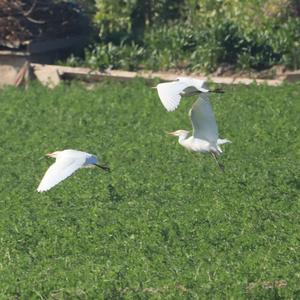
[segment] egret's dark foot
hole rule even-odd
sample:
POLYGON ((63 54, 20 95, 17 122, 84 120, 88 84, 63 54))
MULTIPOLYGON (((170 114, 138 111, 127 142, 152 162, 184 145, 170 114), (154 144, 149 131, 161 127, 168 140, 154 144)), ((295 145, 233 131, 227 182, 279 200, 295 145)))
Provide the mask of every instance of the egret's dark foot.
POLYGON ((108 167, 109 166, 96 164, 94 165, 100 168, 105 171, 110 172, 110 168, 108 167))
POLYGON ((222 164, 218 163, 219 169, 223 172, 225 172, 225 166, 222 164))

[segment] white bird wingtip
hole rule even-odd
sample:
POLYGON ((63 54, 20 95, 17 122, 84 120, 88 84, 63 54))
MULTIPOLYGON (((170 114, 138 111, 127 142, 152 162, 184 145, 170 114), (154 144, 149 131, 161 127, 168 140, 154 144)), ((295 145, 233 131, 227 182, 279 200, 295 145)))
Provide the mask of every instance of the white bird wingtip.
POLYGON ((43 188, 39 186, 36 190, 37 192, 41 193, 46 191, 49 189, 43 188))

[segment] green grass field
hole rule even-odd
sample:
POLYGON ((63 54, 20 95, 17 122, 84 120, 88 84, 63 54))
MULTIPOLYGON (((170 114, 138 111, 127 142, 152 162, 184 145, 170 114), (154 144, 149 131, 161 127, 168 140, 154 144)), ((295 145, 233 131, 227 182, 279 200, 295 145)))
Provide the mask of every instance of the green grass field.
POLYGON ((209 155, 192 154, 179 145, 176 139, 166 135, 166 131, 191 128, 187 113, 194 99, 186 99, 175 113, 167 113, 161 104, 155 90, 150 89, 142 79, 126 83, 106 82, 93 90, 87 90, 77 83, 48 90, 36 84, 27 90, 10 88, 0 91, 0 175, 0 299, 300 299, 300 231, 299 166, 299 139, 300 85, 286 85, 279 87, 255 86, 224 86, 227 93, 211 97, 221 136, 234 142, 225 146, 224 155, 220 158, 226 169, 223 174, 209 155), (96 154, 111 166, 112 172, 108 174, 96 169, 83 169, 46 193, 38 194, 36 189, 45 171, 53 161, 42 156, 46 153, 67 148, 76 149, 96 154))

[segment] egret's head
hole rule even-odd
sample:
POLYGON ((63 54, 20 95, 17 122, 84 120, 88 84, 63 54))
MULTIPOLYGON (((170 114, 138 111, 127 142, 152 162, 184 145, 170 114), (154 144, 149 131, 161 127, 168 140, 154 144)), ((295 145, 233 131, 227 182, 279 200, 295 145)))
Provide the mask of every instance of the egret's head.
POLYGON ((57 157, 61 151, 54 151, 56 152, 48 153, 45 155, 52 158, 57 158, 57 157))
POLYGON ((187 137, 189 133, 189 131, 185 130, 176 130, 178 131, 168 132, 169 135, 171 135, 179 137, 187 137))

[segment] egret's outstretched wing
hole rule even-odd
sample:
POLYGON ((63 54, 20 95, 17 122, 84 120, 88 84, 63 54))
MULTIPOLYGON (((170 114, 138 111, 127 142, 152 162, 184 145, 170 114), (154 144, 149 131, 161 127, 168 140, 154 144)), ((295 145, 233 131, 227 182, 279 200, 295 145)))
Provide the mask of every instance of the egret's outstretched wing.
POLYGON ((191 120, 193 128, 193 134, 194 138, 202 139, 211 142, 217 142, 218 138, 218 130, 211 104, 209 99, 208 94, 200 94, 199 98, 196 101, 193 105, 189 113, 191 120))
POLYGON ((169 111, 174 111, 178 106, 180 102, 183 91, 186 87, 186 83, 175 81, 176 82, 171 82, 161 83, 157 85, 157 89, 159 97, 162 103, 168 112, 169 111))
POLYGON ((48 190, 71 175, 85 163, 85 159, 84 157, 80 158, 80 157, 76 158, 72 157, 67 158, 63 157, 65 158, 57 159, 56 162, 49 167, 44 176, 37 189, 38 192, 43 192, 48 190))
POLYGON ((165 108, 169 111, 174 111, 178 106, 180 102, 182 96, 191 96, 197 94, 201 92, 205 93, 209 91, 204 86, 204 81, 186 77, 179 77, 176 81, 158 84, 157 87, 158 94, 161 101, 165 108))

